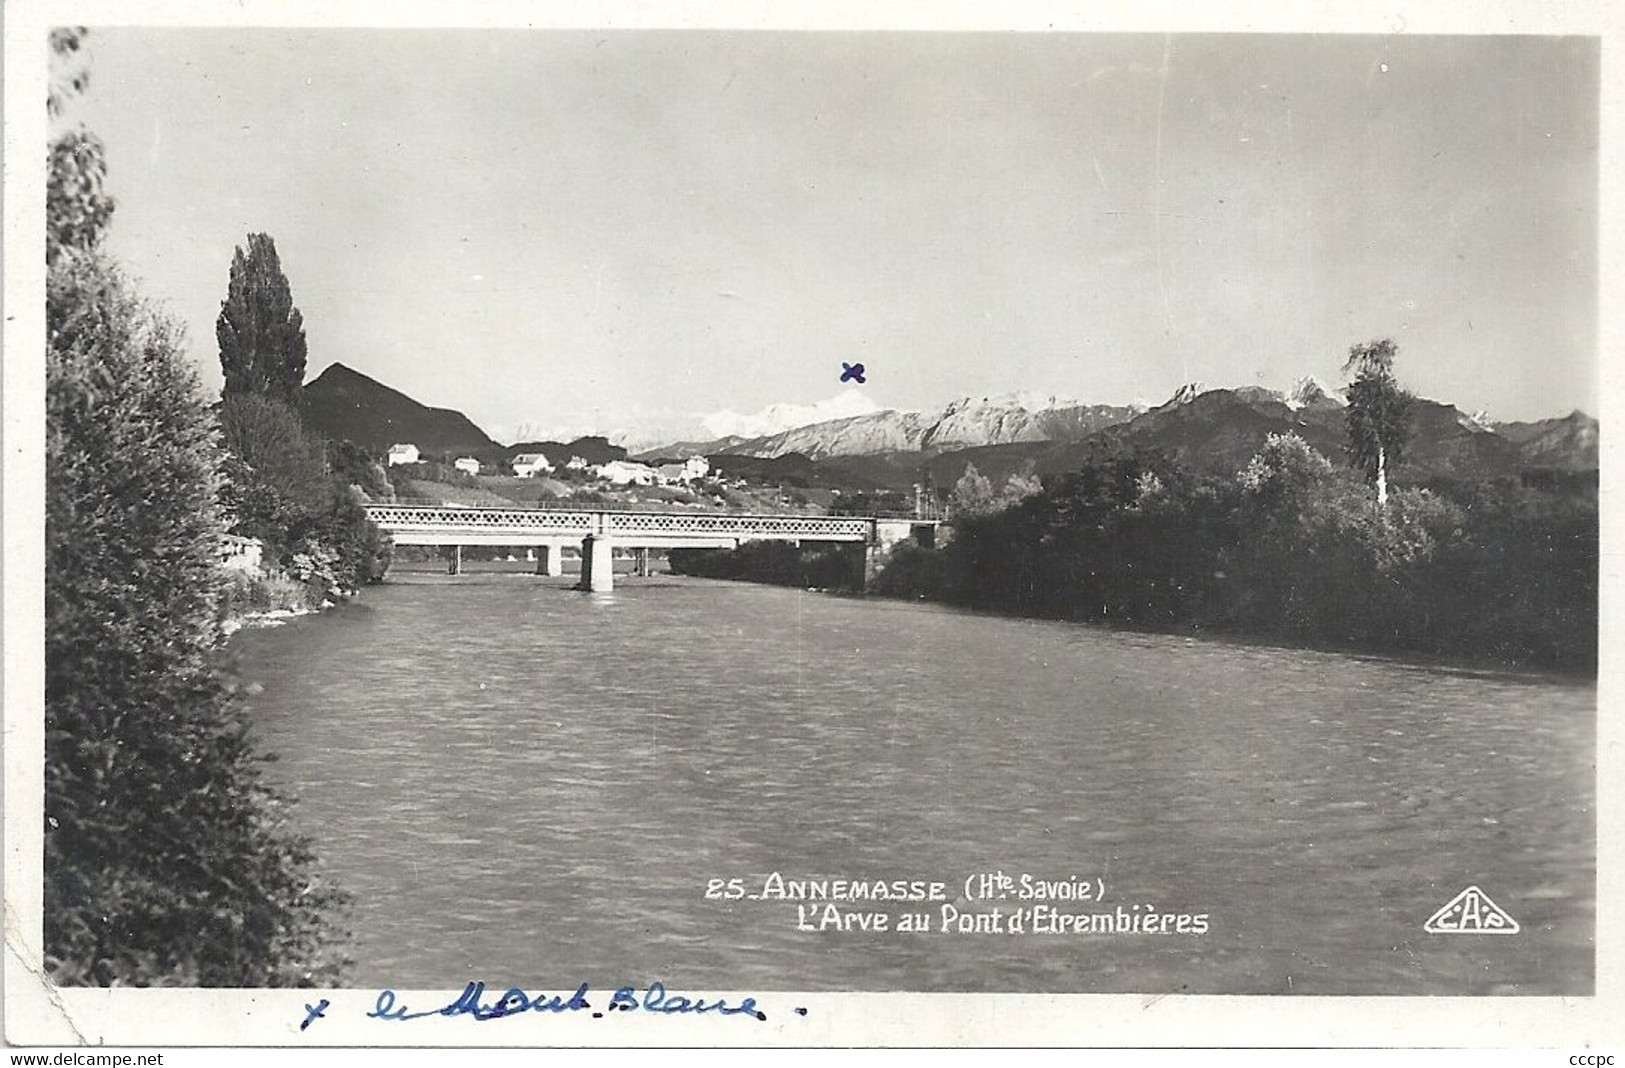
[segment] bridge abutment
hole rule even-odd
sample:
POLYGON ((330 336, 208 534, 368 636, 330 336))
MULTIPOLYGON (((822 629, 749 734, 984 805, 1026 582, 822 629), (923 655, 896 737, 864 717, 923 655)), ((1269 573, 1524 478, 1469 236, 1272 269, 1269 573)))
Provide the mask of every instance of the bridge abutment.
POLYGON ((606 535, 587 535, 583 540, 581 549, 582 559, 581 581, 578 588, 591 592, 608 592, 613 590, 613 563, 614 543, 606 535))

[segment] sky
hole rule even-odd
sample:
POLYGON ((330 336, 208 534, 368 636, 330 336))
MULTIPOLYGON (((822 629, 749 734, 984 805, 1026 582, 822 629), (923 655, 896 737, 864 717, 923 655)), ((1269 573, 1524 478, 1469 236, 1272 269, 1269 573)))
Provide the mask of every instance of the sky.
POLYGON ((1286 386, 1306 374, 1336 385, 1350 345, 1385 335, 1400 344, 1399 377, 1414 392, 1509 420, 1597 410, 1597 42, 1583 38, 505 30, 97 29, 90 36, 92 85, 73 113, 106 142, 115 213, 109 247, 186 325, 204 384, 221 383, 214 329, 233 251, 251 231, 272 234, 306 325, 311 377, 336 360, 433 405, 461 409, 496 438, 691 426, 699 414, 821 404, 857 388, 874 406, 928 409, 958 397, 1033 391, 1096 403, 1161 402, 1183 384, 1286 386), (865 364, 863 386, 840 383, 843 362, 865 364))

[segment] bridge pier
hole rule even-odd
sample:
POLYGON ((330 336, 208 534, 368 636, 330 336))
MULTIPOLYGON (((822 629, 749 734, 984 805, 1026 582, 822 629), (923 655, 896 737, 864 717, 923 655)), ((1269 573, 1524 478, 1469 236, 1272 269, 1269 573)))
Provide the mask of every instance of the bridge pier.
POLYGON ((452 545, 448 567, 448 574, 453 576, 462 574, 462 562, 461 545, 452 545))
POLYGON ((609 537, 602 535, 588 535, 583 539, 581 551, 582 567, 579 589, 591 592, 608 592, 613 590, 613 567, 614 545, 609 537))
POLYGON ((634 574, 639 577, 647 577, 651 576, 650 553, 649 548, 635 548, 633 552, 634 560, 634 574))
POLYGON ((562 561, 562 546, 549 544, 543 544, 536 547, 536 557, 537 567, 535 572, 538 576, 557 577, 563 574, 562 561))
POLYGON ((855 577, 859 591, 867 591, 878 574, 880 562, 885 550, 875 543, 867 541, 856 545, 855 562, 855 577))

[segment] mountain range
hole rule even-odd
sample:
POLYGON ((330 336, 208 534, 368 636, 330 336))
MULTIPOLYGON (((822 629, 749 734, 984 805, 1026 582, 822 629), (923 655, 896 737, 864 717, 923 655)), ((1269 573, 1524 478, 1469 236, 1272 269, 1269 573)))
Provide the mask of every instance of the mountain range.
POLYGON ((1137 406, 1088 405, 1066 399, 1007 396, 958 399, 937 410, 921 412, 886 409, 803 425, 750 439, 735 435, 711 441, 682 442, 645 452, 646 456, 708 455, 721 452, 770 458, 798 454, 814 459, 899 452, 936 452, 981 445, 1078 438, 1141 413, 1137 406))
MULTIPOLYGON (((1223 473, 1238 471, 1272 433, 1296 433, 1328 457, 1340 457, 1347 437, 1341 392, 1305 378, 1284 392, 1256 386, 1208 389, 1192 382, 1159 406, 1093 405, 1062 398, 1019 395, 959 399, 931 412, 875 410, 794 426, 753 437, 731 434, 709 440, 677 442, 638 454, 645 459, 707 455, 722 469, 755 476, 790 475, 804 483, 905 488, 925 470, 936 485, 953 482, 970 462, 996 482, 1019 470, 1046 474, 1076 469, 1084 458, 1101 447, 1161 450, 1196 467, 1223 473)), ((501 446, 456 410, 431 408, 339 363, 304 387, 308 418, 329 437, 351 439, 379 454, 395 442, 412 442, 428 456, 474 455, 484 459, 508 459, 520 452, 544 452, 557 464, 576 454, 596 464, 627 454, 603 437, 582 437, 568 443, 537 441, 501 446)), ((1405 463, 1420 474, 1465 478, 1510 476, 1531 468, 1581 472, 1595 470, 1599 463, 1598 421, 1582 412, 1540 421, 1494 423, 1448 404, 1417 398, 1405 463)), ((830 406, 779 406, 755 426, 824 414, 830 406)), ((834 410, 861 408, 863 401, 839 400, 834 410)), ((731 425, 748 429, 754 417, 736 417, 731 425)))
POLYGON ((1503 436, 1517 444, 1524 459, 1529 465, 1571 470, 1595 469, 1599 462, 1599 429, 1597 420, 1577 410, 1566 416, 1531 422, 1510 422, 1494 424, 1494 429, 1503 436))
MULTIPOLYGON (((1270 434, 1294 433, 1336 463, 1342 457, 1347 435, 1342 399, 1334 393, 1302 399, 1253 388, 1182 391, 1164 405, 1081 440, 985 446, 928 457, 925 464, 934 485, 952 484, 971 463, 997 484, 1013 473, 1055 474, 1077 469, 1090 454, 1102 449, 1159 450, 1212 473, 1227 474, 1241 469, 1270 434)), ((1412 434, 1405 453, 1405 467, 1419 476, 1471 479, 1515 476, 1527 470, 1595 471, 1598 463, 1597 420, 1581 412, 1539 423, 1490 426, 1480 417, 1446 404, 1418 398, 1413 407, 1412 434)))

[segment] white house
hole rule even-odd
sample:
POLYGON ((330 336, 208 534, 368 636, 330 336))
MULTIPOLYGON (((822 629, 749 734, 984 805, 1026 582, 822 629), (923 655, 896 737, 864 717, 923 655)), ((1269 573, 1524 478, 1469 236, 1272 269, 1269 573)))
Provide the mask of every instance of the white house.
POLYGON ((388 451, 387 466, 393 466, 403 464, 414 464, 419 462, 420 456, 418 448, 412 444, 393 444, 388 451))
POLYGON ((471 475, 479 475, 481 467, 480 463, 476 458, 468 457, 462 457, 454 460, 454 467, 459 471, 471 475))
POLYGON ((547 473, 553 471, 553 465, 544 454, 538 453, 516 455, 511 464, 515 475, 522 478, 530 478, 539 473, 547 473))
POLYGON ((617 485, 653 485, 659 480, 655 470, 647 465, 628 461, 617 460, 588 469, 595 475, 617 485))
POLYGON ((567 470, 576 471, 586 471, 590 466, 587 460, 579 456, 572 455, 569 459, 565 466, 567 470))
POLYGON ((680 463, 661 464, 657 470, 662 483, 687 483, 706 477, 710 470, 709 462, 702 456, 693 456, 680 463))

